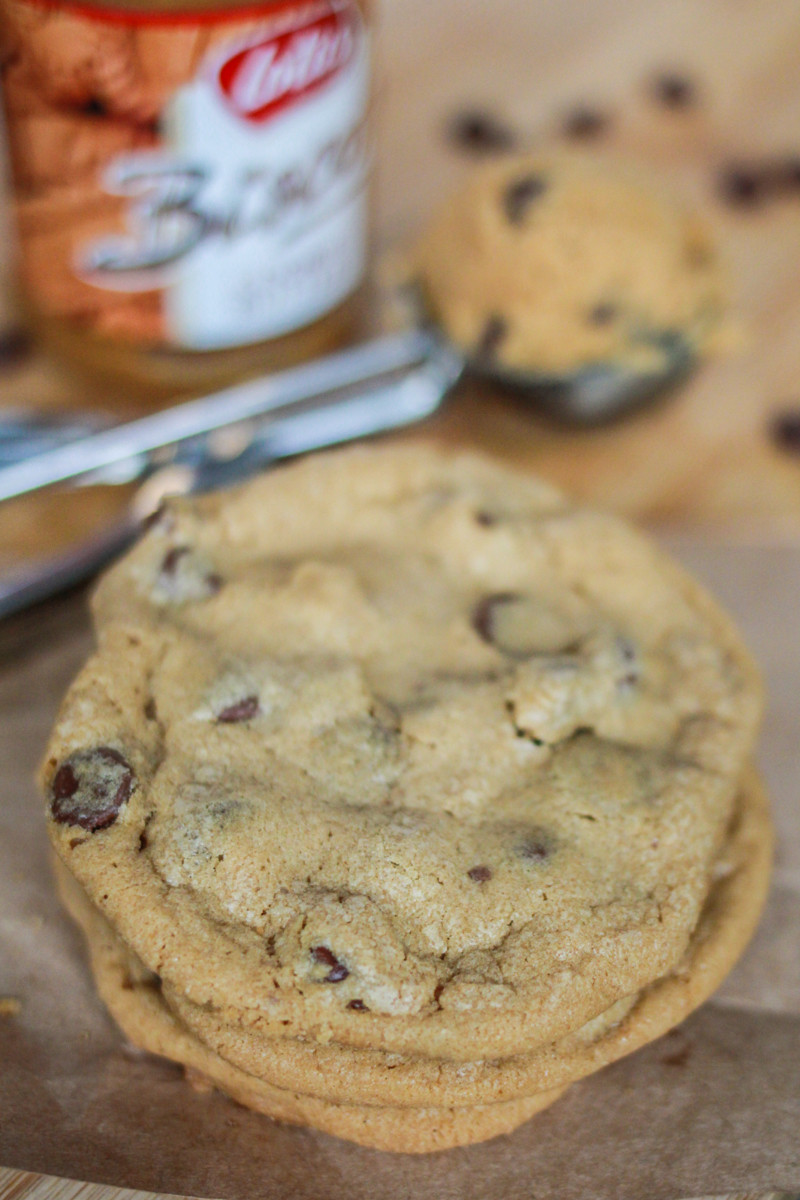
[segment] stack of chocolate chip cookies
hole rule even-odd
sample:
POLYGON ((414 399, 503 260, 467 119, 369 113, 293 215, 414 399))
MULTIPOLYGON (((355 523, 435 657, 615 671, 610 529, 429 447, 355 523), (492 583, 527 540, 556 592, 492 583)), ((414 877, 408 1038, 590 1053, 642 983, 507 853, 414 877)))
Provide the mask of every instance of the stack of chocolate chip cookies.
POLYGON ((758 675, 727 617, 704 592, 649 542, 616 519, 578 508, 546 484, 479 459, 410 446, 341 450, 275 471, 233 492, 169 504, 136 547, 106 575, 94 598, 98 647, 64 700, 41 776, 64 900, 85 932, 101 996, 129 1038, 264 1113, 380 1148, 417 1153, 477 1141, 514 1129, 579 1079, 668 1030, 714 990, 746 944, 762 907, 769 873, 770 829, 764 798, 749 763, 762 705, 758 675))

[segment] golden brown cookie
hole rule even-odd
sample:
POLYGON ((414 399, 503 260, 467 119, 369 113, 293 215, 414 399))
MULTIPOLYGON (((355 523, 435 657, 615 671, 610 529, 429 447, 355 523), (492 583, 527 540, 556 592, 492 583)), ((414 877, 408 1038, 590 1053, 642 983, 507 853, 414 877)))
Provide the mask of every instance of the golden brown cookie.
MULTIPOLYGON (((141 968, 161 978, 159 1002, 208 1053, 263 1084, 328 1106, 493 1108, 551 1090, 638 1045, 625 1020, 642 1029, 650 989, 680 973, 704 928, 762 707, 759 677, 727 616, 683 571, 623 522, 575 506, 548 485, 479 459, 409 446, 338 451, 275 471, 233 492, 170 504, 136 547, 105 577, 94 600, 98 647, 63 703, 42 772, 52 844, 79 886, 141 968)), ((759 907, 766 866, 747 908, 721 925, 717 980, 737 956, 759 907)), ((716 985, 678 988, 653 1028, 665 1029, 716 985)))

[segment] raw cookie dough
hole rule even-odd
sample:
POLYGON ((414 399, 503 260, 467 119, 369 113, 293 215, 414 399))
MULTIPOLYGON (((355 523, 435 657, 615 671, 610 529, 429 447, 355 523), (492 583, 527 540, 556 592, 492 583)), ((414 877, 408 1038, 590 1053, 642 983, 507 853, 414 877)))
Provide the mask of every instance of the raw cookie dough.
POLYGON ((422 240, 414 257, 413 271, 430 314, 479 367, 547 379, 573 375, 599 366, 652 375, 703 352, 724 308, 716 250, 703 220, 654 187, 635 169, 577 155, 555 152, 512 158, 477 168, 464 188, 447 203, 422 240))

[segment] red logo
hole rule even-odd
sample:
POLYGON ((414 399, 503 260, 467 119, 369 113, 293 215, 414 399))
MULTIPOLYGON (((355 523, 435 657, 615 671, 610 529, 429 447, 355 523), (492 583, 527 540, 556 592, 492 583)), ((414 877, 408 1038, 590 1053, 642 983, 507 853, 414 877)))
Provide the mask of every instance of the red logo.
POLYGON ((254 122, 265 121, 322 88, 350 62, 356 49, 358 29, 354 9, 349 8, 330 11, 305 25, 273 38, 256 43, 238 51, 221 66, 218 73, 219 85, 228 103, 237 115, 254 122))

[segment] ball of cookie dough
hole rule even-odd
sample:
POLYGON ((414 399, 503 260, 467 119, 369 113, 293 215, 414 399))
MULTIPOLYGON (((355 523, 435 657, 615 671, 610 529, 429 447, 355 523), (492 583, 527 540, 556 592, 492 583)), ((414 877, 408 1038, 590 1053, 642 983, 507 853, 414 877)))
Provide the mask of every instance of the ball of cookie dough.
POLYGON ((648 374, 670 368, 676 355, 692 358, 706 349, 724 304, 714 243, 702 219, 662 193, 633 168, 560 152, 509 158, 476 170, 463 190, 451 199, 422 239, 413 263, 425 308, 479 367, 556 379, 600 364, 648 374))

